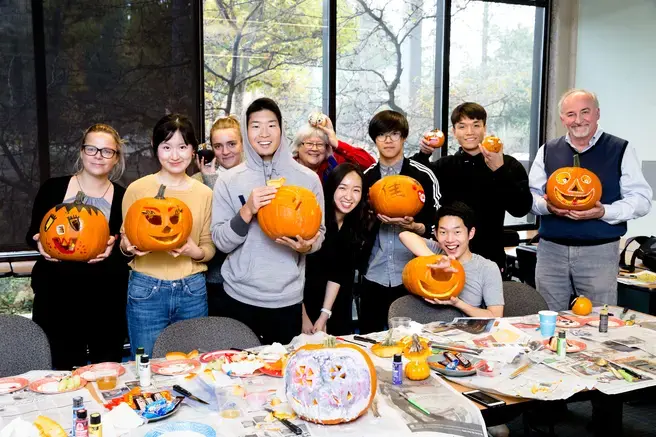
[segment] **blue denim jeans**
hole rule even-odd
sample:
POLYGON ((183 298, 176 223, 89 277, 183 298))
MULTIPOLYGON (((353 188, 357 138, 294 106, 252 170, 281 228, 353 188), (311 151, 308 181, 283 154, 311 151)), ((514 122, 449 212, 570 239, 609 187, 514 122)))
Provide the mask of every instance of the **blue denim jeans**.
POLYGON ((166 327, 178 321, 207 316, 208 312, 206 284, 204 274, 200 273, 188 276, 179 280, 160 280, 144 274, 131 271, 128 286, 127 318, 132 357, 134 358, 137 347, 144 347, 145 353, 152 356, 153 347, 157 338, 166 327))

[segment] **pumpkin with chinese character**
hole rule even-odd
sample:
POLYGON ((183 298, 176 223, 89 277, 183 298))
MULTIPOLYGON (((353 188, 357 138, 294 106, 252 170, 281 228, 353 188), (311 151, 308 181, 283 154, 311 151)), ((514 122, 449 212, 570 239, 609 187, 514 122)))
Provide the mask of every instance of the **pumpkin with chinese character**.
POLYGON ((503 142, 498 137, 494 136, 486 136, 481 144, 485 149, 489 151, 494 153, 498 153, 502 149, 503 145, 503 142))
POLYGON ((286 396, 289 404, 299 417, 310 422, 328 425, 352 421, 365 414, 375 397, 377 386, 377 375, 373 364, 367 353, 357 346, 349 344, 336 344, 334 338, 330 337, 323 345, 311 344, 303 346, 290 355, 285 366, 284 381, 286 396))
POLYGON ((458 271, 454 272, 448 272, 438 269, 433 269, 427 266, 436 263, 445 255, 432 255, 417 257, 407 263, 402 272, 402 278, 404 286, 412 293, 424 298, 431 299, 446 300, 459 295, 465 284, 465 273, 463 267, 458 260, 450 259, 451 266, 458 271))
POLYGON ((439 148, 443 145, 445 141, 445 137, 442 131, 438 129, 434 129, 425 133, 424 134, 424 138, 428 143, 432 147, 439 148))
POLYGON ((392 218, 414 217, 423 208, 425 201, 425 196, 423 188, 418 181, 410 177, 402 175, 390 175, 382 178, 372 185, 369 191, 369 198, 373 208, 376 213, 392 218))
POLYGON ((125 233, 131 244, 136 246, 139 251, 166 251, 178 248, 185 244, 191 232, 193 221, 191 211, 183 201, 172 197, 164 197, 165 185, 160 185, 157 196, 139 199, 129 207, 124 221, 125 233))
POLYGON ((80 191, 73 202, 58 204, 46 213, 41 223, 39 239, 45 252, 53 258, 68 261, 89 261, 105 251, 109 238, 109 227, 106 217, 98 208, 84 203, 85 195, 80 191))
POLYGON ((421 340, 417 334, 413 334, 411 344, 403 351, 403 356, 410 361, 406 364, 404 372, 407 378, 411 380, 422 380, 427 379, 430 375, 430 367, 428 364, 427 359, 431 356, 432 352, 427 343, 421 341, 421 340))
POLYGON ((273 240, 283 237, 296 238, 297 234, 303 239, 308 240, 315 236, 320 227, 323 213, 314 193, 308 189, 300 186, 284 186, 284 179, 275 181, 278 187, 275 197, 271 202, 260 209, 257 214, 258 223, 263 232, 273 240))
POLYGON ((593 208, 602 195, 602 187, 601 182, 595 173, 587 169, 580 167, 580 163, 579 154, 574 154, 574 167, 562 167, 553 172, 548 179, 546 187, 546 192, 549 202, 559 209, 583 211, 593 208))

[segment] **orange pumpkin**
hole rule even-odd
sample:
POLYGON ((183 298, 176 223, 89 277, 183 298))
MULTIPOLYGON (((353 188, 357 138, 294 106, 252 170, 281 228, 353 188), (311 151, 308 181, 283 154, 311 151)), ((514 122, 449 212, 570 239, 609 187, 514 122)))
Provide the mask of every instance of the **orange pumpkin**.
POLYGON ((68 433, 66 433, 62 427, 56 422, 48 417, 40 415, 36 419, 33 424, 37 429, 39 433, 39 437, 68 437, 68 433))
POLYGON ((500 138, 499 138, 495 136, 486 136, 481 144, 484 148, 491 152, 496 153, 497 153, 502 149, 503 145, 503 143, 500 138))
POLYGON ((445 141, 445 137, 442 131, 438 129, 434 129, 425 133, 424 134, 424 139, 428 142, 431 147, 439 148, 443 145, 445 141))
POLYGON ((426 343, 422 342, 417 334, 413 334, 412 338, 412 342, 403 354, 405 358, 409 360, 405 367, 405 374, 408 379, 415 380, 422 380, 427 379, 430 375, 430 367, 428 364, 427 359, 431 356, 432 352, 426 343))
POLYGON ((402 343, 393 340, 394 329, 389 329, 385 339, 381 342, 374 344, 371 348, 371 352, 375 355, 379 357, 386 358, 390 358, 397 354, 402 353, 404 347, 402 343))
POLYGON ((586 297, 581 295, 574 299, 572 303, 572 312, 577 315, 584 316, 589 315, 592 311, 593 306, 591 301, 586 297))
POLYGON ((600 200, 602 195, 602 187, 601 182, 597 176, 590 170, 580 167, 579 154, 574 154, 574 166, 560 168, 553 172, 548 179, 546 187, 546 192, 549 202, 556 207, 561 209, 582 211, 591 209, 595 206, 596 202, 600 200))
POLYGON ((365 414, 375 397, 377 386, 377 376, 373 363, 367 353, 359 347, 351 344, 336 344, 334 338, 330 337, 323 345, 311 344, 303 346, 289 356, 284 371, 284 384, 287 399, 291 407, 300 418, 312 422, 327 425, 350 422, 365 414))
POLYGON ((465 274, 463 266, 456 260, 450 260, 451 266, 457 270, 457 272, 446 272, 429 268, 428 265, 437 263, 445 255, 430 255, 415 258, 406 264, 402 274, 402 278, 404 285, 410 292, 424 298, 433 299, 446 300, 459 295, 465 284, 465 274))
POLYGON ((191 232, 193 221, 191 211, 184 202, 176 198, 164 197, 166 186, 160 185, 157 195, 153 197, 139 199, 130 206, 125 217, 124 225, 126 235, 131 244, 135 245, 140 251, 166 251, 178 248, 185 244, 191 232))
POLYGON ((40 227, 40 241, 46 253, 56 259, 68 261, 89 261, 105 251, 109 237, 109 227, 105 215, 96 207, 84 204, 85 194, 80 190, 73 202, 59 204, 48 211, 42 220, 40 227))
POLYGON ((279 187, 275 197, 269 204, 261 208, 257 214, 257 220, 263 232, 273 240, 283 237, 294 238, 298 235, 307 240, 315 236, 320 227, 323 213, 314 193, 308 189, 300 186, 283 186, 279 187))
POLYGON ((419 182, 410 177, 402 175, 393 175, 384 177, 373 184, 369 190, 369 198, 373 208, 376 213, 392 218, 413 217, 423 208, 425 201, 425 196, 423 188, 419 182))

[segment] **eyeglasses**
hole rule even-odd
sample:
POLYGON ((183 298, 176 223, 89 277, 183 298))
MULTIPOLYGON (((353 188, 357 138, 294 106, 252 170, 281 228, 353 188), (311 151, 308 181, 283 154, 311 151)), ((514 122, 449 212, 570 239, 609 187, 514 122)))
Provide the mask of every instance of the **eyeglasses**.
POLYGON ((106 159, 112 158, 119 153, 118 151, 110 148, 99 148, 95 146, 89 145, 82 145, 82 149, 86 155, 91 156, 96 156, 100 152, 102 157, 106 159))
POLYGON ((398 132, 392 132, 384 134, 380 134, 376 137, 376 141, 383 142, 388 138, 392 141, 399 141, 401 138, 401 133, 397 131, 398 132))
POLYGON ((302 142, 302 143, 306 148, 311 149, 323 150, 326 148, 326 144, 321 142, 302 142))

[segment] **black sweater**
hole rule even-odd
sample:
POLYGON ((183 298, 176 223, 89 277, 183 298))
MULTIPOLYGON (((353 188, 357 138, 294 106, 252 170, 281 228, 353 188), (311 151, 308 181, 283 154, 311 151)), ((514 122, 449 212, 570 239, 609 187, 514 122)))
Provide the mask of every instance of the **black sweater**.
POLYGON ((493 172, 485 163, 483 154, 472 156, 460 149, 453 155, 443 157, 433 162, 429 162, 429 155, 418 153, 411 158, 428 165, 437 176, 442 196, 440 203, 445 205, 455 201, 462 201, 472 208, 475 214, 476 232, 470 244, 471 251, 495 262, 501 267, 505 266, 505 254, 503 244, 503 235, 505 211, 516 217, 522 217, 531 211, 532 203, 532 196, 529 189, 527 171, 514 157, 503 154, 504 165, 493 172))

